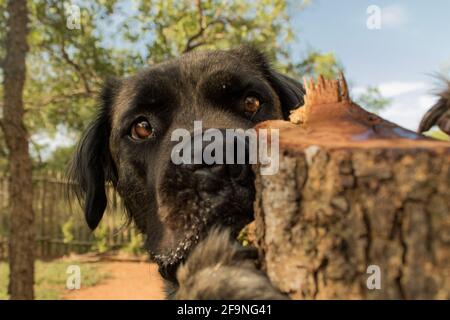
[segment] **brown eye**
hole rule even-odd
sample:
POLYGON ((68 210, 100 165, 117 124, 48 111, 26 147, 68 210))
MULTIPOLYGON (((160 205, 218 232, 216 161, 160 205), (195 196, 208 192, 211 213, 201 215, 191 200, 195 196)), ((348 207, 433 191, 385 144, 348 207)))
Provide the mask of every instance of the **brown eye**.
POLYGON ((244 101, 245 107, 245 111, 249 113, 253 113, 257 111, 259 109, 260 105, 260 100, 254 96, 247 96, 244 101))
POLYGON ((134 139, 139 140, 143 140, 148 138, 152 135, 153 131, 151 126, 149 122, 148 121, 144 119, 140 119, 134 123, 131 129, 131 137, 134 139))

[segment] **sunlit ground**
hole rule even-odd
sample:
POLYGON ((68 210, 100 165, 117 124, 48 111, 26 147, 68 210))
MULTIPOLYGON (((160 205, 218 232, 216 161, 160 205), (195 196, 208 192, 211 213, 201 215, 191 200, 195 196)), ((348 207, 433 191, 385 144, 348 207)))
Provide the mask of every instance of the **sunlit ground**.
MULTIPOLYGON (((93 286, 104 280, 108 277, 106 273, 102 271, 99 267, 94 264, 78 263, 75 261, 68 261, 54 260, 49 262, 37 261, 36 264, 36 270, 35 291, 36 299, 45 300, 61 299, 63 295, 67 293, 66 284, 68 274, 66 273, 68 265, 79 265, 83 276, 82 281, 82 287, 88 287, 93 286)), ((8 299, 7 289, 8 283, 9 268, 7 262, 0 262, 0 300, 8 299)))
POLYGON ((443 132, 439 130, 435 130, 433 131, 429 131, 424 134, 431 137, 432 137, 436 139, 447 141, 450 141, 450 136, 443 132))

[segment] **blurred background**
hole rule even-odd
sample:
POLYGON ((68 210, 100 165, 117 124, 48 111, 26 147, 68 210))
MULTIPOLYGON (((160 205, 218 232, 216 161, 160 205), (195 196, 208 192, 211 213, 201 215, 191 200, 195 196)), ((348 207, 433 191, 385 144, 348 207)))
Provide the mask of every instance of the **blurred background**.
MULTIPOLYGON (((105 78, 130 75, 148 66, 193 50, 226 49, 250 42, 267 54, 275 68, 300 80, 304 76, 318 76, 334 77, 343 69, 350 84, 353 98, 365 108, 409 129, 416 130, 421 117, 436 100, 432 93, 441 87, 437 75, 449 76, 450 70, 450 42, 448 36, 450 29, 450 2, 444 0, 426 1, 381 1, 347 0, 343 1, 247 0, 75 0, 71 1, 49 0, 27 1, 29 22, 25 86, 23 90, 24 114, 23 121, 28 132, 29 155, 32 167, 33 207, 37 264, 35 298, 84 298, 71 294, 66 288, 66 267, 74 263, 81 264, 84 276, 83 288, 91 294, 83 297, 106 297, 113 289, 107 286, 96 291, 88 289, 114 282, 116 286, 124 285, 127 273, 136 275, 135 293, 143 275, 151 284, 138 295, 127 294, 135 298, 162 298, 160 281, 154 267, 142 262, 147 259, 141 248, 142 239, 124 217, 121 201, 109 186, 109 204, 106 217, 94 234, 88 230, 76 201, 70 202, 65 191, 68 184, 64 174, 79 137, 95 113, 96 98, 105 78)), ((0 131, 0 299, 8 298, 8 267, 11 212, 9 188, 10 178, 9 152, 4 131, 0 131)), ((0 0, 0 42, 5 43, 8 17, 7 0, 0 0)), ((3 116, 4 88, 0 86, 0 120, 3 116)), ((449 139, 444 133, 434 128, 430 134, 441 139, 449 139)), ((8 47, 1 45, 0 60, 4 60, 8 47)), ((1 68, 0 77, 3 83, 4 72, 1 68)))

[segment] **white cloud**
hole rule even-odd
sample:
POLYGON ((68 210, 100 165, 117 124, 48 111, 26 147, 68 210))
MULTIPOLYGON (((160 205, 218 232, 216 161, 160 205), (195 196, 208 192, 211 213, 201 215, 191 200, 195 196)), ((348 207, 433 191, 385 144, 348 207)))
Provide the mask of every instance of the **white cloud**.
POLYGON ((416 131, 421 120, 423 116, 426 112, 436 101, 436 97, 426 94, 417 93, 415 94, 409 95, 395 98, 392 104, 380 113, 380 116, 388 120, 398 124, 402 126, 411 130, 416 131))
POLYGON ((404 6, 397 4, 386 6, 381 8, 381 23, 382 27, 387 27, 392 28, 400 26, 406 24, 408 21, 409 17, 407 9, 404 6))
POLYGON ((380 91, 381 94, 386 97, 391 98, 404 94, 413 92, 418 90, 422 90, 426 88, 427 86, 428 85, 422 82, 387 82, 385 83, 381 83, 378 87, 380 91))
POLYGON ((429 95, 421 95, 418 100, 418 104, 420 109, 421 109, 425 112, 426 111, 433 105, 437 102, 438 97, 437 96, 429 95))
POLYGON ((367 87, 363 86, 359 86, 351 88, 351 90, 350 90, 352 95, 354 96, 358 96, 364 93, 365 91, 366 93, 367 87))
MULTIPOLYGON (((382 83, 377 86, 381 94, 385 97, 389 98, 393 98, 404 94, 427 89, 427 84, 422 82, 411 82, 393 81, 391 82, 386 82, 382 83)), ((352 89, 352 94, 359 95, 367 91, 367 87, 359 86, 352 89)))
MULTIPOLYGON (((414 131, 417 129, 421 119, 426 112, 435 102, 437 98, 432 95, 426 93, 431 89, 430 85, 423 82, 393 81, 381 83, 377 86, 382 96, 390 99, 391 101, 390 105, 380 113, 380 116, 401 126, 414 131)), ((355 97, 363 93, 367 90, 367 87, 359 86, 351 90, 351 91, 355 97)))

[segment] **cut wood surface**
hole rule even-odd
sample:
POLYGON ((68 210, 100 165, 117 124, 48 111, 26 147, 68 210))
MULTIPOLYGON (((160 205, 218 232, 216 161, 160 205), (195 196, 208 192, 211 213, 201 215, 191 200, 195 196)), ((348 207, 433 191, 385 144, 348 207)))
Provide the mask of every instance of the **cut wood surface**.
POLYGON ((305 106, 292 113, 291 122, 275 121, 262 123, 258 128, 278 128, 280 150, 279 173, 272 175, 260 175, 256 167, 256 184, 257 192, 255 206, 256 240, 263 258, 263 265, 274 285, 295 299, 389 299, 450 298, 450 143, 430 139, 400 127, 364 110, 350 100, 344 77, 337 81, 328 81, 320 77, 317 83, 305 82, 306 91, 305 106), (378 288, 376 279, 380 280, 378 288))

